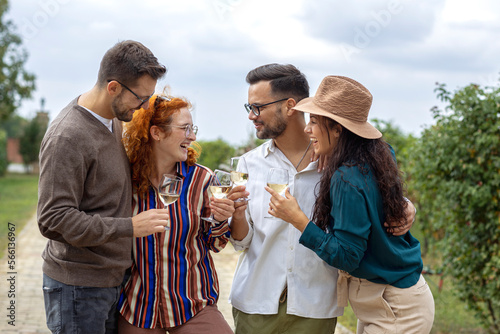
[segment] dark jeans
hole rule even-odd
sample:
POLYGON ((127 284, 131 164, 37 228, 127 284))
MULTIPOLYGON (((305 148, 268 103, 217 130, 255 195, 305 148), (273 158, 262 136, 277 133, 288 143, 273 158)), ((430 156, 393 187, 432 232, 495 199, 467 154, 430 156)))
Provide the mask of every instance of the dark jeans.
POLYGON ((43 277, 43 290, 45 306, 47 325, 51 332, 55 334, 61 333, 68 334, 72 333, 107 334, 116 333, 117 323, 117 312, 116 308, 120 293, 121 286, 106 288, 71 286, 57 281, 44 274, 43 277))

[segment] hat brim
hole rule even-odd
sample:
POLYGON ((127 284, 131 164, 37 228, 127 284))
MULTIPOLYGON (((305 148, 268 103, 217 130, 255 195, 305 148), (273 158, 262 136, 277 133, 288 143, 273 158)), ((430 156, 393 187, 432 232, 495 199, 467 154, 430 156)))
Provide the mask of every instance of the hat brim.
POLYGON ((364 138, 371 139, 377 139, 382 137, 382 133, 372 125, 368 122, 356 122, 337 115, 330 111, 325 110, 321 108, 314 103, 314 97, 309 97, 300 101, 293 109, 299 111, 322 116, 327 117, 336 121, 349 130, 354 133, 364 138))

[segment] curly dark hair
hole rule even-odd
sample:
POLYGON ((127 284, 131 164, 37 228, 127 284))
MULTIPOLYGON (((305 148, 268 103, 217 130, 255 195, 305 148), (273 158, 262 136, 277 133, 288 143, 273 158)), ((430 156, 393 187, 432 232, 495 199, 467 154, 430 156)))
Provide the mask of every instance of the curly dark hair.
MULTIPOLYGON (((406 202, 403 196, 404 192, 404 184, 402 180, 402 175, 391 152, 390 147, 383 139, 368 139, 360 137, 342 126, 342 130, 339 137, 337 145, 328 160, 324 171, 319 183, 318 195, 314 206, 313 221, 321 228, 326 231, 329 223, 331 209, 330 190, 331 179, 333 175, 341 166, 356 167, 366 176, 370 169, 373 173, 383 200, 384 211, 385 215, 385 221, 399 222, 402 226, 407 219, 405 212, 406 206, 406 202)), ((326 117, 318 116, 320 126, 326 131, 333 128, 338 123, 331 119, 326 117)))

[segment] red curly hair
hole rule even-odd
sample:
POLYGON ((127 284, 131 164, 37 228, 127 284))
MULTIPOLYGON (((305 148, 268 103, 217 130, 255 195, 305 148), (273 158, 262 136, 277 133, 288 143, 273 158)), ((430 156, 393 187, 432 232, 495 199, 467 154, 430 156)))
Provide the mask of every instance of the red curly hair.
MULTIPOLYGON (((142 108, 134 113, 132 121, 125 124, 123 139, 122 139, 131 167, 133 189, 138 193, 141 197, 146 194, 150 185, 149 176, 156 173, 156 165, 154 164, 153 153, 151 144, 153 140, 150 132, 150 128, 155 125, 162 129, 168 136, 171 132, 171 128, 167 126, 172 123, 173 115, 179 112, 181 108, 191 108, 191 104, 187 100, 179 98, 171 98, 164 95, 154 94, 149 101, 149 108, 146 110, 142 108)), ((186 163, 190 166, 195 164, 202 148, 196 143, 192 143, 194 147, 188 147, 188 157, 186 163)))

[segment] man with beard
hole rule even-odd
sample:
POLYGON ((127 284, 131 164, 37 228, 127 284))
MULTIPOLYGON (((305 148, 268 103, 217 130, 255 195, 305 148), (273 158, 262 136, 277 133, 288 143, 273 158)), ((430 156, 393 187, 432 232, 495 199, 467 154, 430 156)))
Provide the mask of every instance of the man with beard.
POLYGON ((136 41, 123 41, 108 50, 101 61, 97 82, 92 89, 76 98, 65 107, 51 124, 42 141, 40 153, 40 177, 39 184, 38 221, 41 234, 49 239, 43 254, 43 289, 48 328, 55 333, 111 333, 115 331, 116 307, 125 271, 131 264, 132 237, 140 237, 163 231, 169 220, 167 210, 148 210, 131 218, 132 189, 129 163, 121 141, 122 133, 121 121, 130 122, 135 110, 142 108, 147 109, 149 98, 154 92, 157 80, 165 74, 166 70, 148 48, 136 41))
MULTIPOLYGON (((304 75, 293 65, 270 64, 256 68, 248 73, 246 80, 249 84, 247 110, 249 119, 255 124, 257 138, 270 140, 240 158, 238 170, 249 174, 246 186, 235 187, 229 197, 233 200, 250 195, 251 201, 235 202, 236 210, 231 221, 231 241, 236 249, 242 251, 234 277, 230 295, 235 323, 235 333, 318 333, 330 334, 335 332, 337 317, 343 314, 343 308, 337 306, 337 269, 328 265, 309 249, 299 244, 300 232, 291 225, 276 218, 264 219, 268 214, 270 196, 265 190, 267 174, 270 168, 285 168, 289 174, 288 186, 292 195, 296 198, 302 210, 311 217, 315 199, 314 189, 321 176, 318 172, 318 161, 311 162, 313 155, 309 137, 304 131, 306 124, 303 113, 292 109, 301 100, 309 96, 309 85, 304 75)), ((392 228, 393 234, 404 234, 412 225, 401 228, 392 228)), ((414 217, 414 207, 410 204, 407 212, 411 223, 414 217)))

